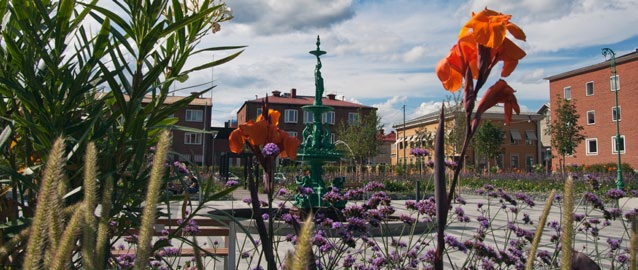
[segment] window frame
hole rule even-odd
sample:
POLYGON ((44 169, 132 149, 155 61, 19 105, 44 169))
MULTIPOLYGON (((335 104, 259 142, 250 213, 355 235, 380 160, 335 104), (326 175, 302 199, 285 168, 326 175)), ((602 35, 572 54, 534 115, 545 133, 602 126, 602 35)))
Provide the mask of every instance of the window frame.
POLYGON ((360 117, 358 112, 348 112, 348 123, 351 124, 355 124, 353 123, 358 122, 360 117))
POLYGON ((202 133, 189 132, 185 132, 184 135, 184 144, 187 145, 201 145, 203 140, 203 136, 202 133), (191 136, 195 136, 193 142, 193 137, 191 136))
POLYGON ((617 74, 614 76, 610 76, 610 91, 612 92, 620 90, 620 82, 619 75, 617 74), (616 89, 614 89, 614 83, 613 85, 614 79, 615 76, 616 80, 615 78, 616 84, 616 89))
POLYGON ((520 169, 520 162, 519 155, 517 154, 510 154, 510 169, 520 169), (516 166, 513 166, 513 158, 516 158, 516 166))
POLYGON ((596 124, 595 117, 596 119, 595 114, 595 110, 591 110, 586 112, 586 120, 587 125, 594 125, 596 124), (590 124, 590 113, 592 113, 593 114, 591 120, 593 120, 590 124))
POLYGON ((298 123, 298 110, 294 109, 285 109, 284 112, 284 123, 298 123), (290 119, 288 118, 293 118, 294 115, 294 119, 290 119), (289 114, 290 112, 290 116, 289 114))
POLYGON ((298 132, 296 131, 286 131, 288 135, 288 136, 297 138, 298 134, 298 132))
POLYGON ((262 109, 263 108, 259 107, 257 108, 256 109, 256 117, 260 117, 258 116, 262 114, 262 109))
POLYGON ((571 86, 567 86, 563 88, 564 92, 564 99, 566 100, 570 100, 572 99, 571 90, 571 86), (568 94, 569 92, 569 96, 568 94))
POLYGON ((586 155, 589 156, 598 155, 598 149, 599 147, 597 138, 588 138, 585 140, 586 144, 585 143, 586 151, 586 155), (591 147, 590 142, 595 142, 596 147, 595 151, 591 151, 591 147))
MULTIPOLYGON (((618 152, 616 148, 616 144, 615 139, 616 141, 616 135, 615 135, 611 137, 611 142, 612 154, 617 154, 618 152)), ((626 152, 626 140, 625 135, 620 135, 620 136, 622 143, 622 149, 620 152, 620 154, 625 154, 626 152)))
POLYGON ((621 121, 622 121, 622 110, 621 106, 614 106, 613 105, 611 114, 612 122, 621 121), (618 112, 615 113, 616 109, 616 107, 618 108, 618 112), (615 117, 613 116, 617 115, 616 118, 616 119, 614 119, 615 117))
POLYGON ((334 125, 335 123, 335 112, 333 111, 330 111, 322 113, 322 123, 327 123, 331 125, 334 125), (332 117, 328 117, 329 114, 332 117), (328 121, 329 120, 331 121, 328 121))
POLYGON ((586 89, 585 94, 587 96, 593 96, 595 92, 594 87, 594 81, 589 81, 585 83, 585 91, 586 89), (589 90, 588 85, 591 85, 591 93, 589 93, 589 90))
POLYGON ((304 124, 313 123, 314 121, 314 116, 313 112, 308 111, 304 111, 303 116, 303 122, 304 124))
POLYGON ((193 109, 186 109, 185 114, 185 121, 190 122, 203 122, 203 110, 193 109), (193 113, 196 113, 194 116, 193 113), (197 117, 198 115, 199 117, 199 118, 197 117))

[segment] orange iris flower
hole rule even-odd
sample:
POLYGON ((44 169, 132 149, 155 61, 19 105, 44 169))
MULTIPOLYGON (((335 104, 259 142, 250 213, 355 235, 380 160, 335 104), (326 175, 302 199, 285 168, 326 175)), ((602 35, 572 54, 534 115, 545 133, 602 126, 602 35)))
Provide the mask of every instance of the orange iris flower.
POLYGON ((481 115, 488 109, 499 103, 504 103, 505 115, 505 123, 507 124, 511 123, 512 113, 514 111, 518 114, 520 114, 520 108, 517 102, 517 100, 514 94, 515 91, 503 80, 501 79, 488 89, 486 93, 482 98, 478 105, 476 115, 481 115))
POLYGON ((296 160, 297 150, 300 143, 296 138, 288 136, 288 133, 278 128, 278 123, 280 116, 280 112, 270 109, 269 108, 267 118, 260 114, 255 121, 251 120, 244 124, 238 125, 240 127, 231 132, 229 139, 229 146, 232 153, 241 153, 246 142, 256 147, 262 147, 268 143, 274 143, 280 148, 280 157, 288 157, 296 160))

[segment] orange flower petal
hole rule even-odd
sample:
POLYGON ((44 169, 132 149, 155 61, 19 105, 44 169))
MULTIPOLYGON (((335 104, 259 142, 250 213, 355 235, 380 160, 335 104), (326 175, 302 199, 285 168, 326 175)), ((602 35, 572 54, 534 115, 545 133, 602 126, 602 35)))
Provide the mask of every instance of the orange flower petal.
POLYGON ((526 36, 522 29, 515 24, 511 23, 508 23, 506 26, 507 29, 510 34, 517 39, 524 41, 526 41, 526 36))
POLYGON ((252 145, 264 145, 268 136, 268 126, 269 126, 267 121, 262 119, 262 120, 255 123, 249 122, 244 125, 240 125, 240 129, 242 129, 243 133, 248 137, 249 141, 252 145))
POLYGON ((436 73, 439 79, 442 83, 444 88, 449 91, 454 92, 461 88, 463 78, 460 73, 451 67, 448 60, 445 58, 439 61, 436 68, 436 73))
POLYGON ((481 115, 488 109, 494 106, 499 103, 504 103, 505 111, 505 119, 506 125, 510 123, 512 115, 512 111, 515 111, 518 115, 520 112, 520 108, 517 102, 517 100, 514 94, 515 91, 503 80, 501 79, 488 89, 486 93, 482 98, 477 108, 476 115, 481 115))
POLYGON ((238 128, 232 131, 229 137, 229 147, 231 152, 238 154, 242 152, 244 147, 245 139, 245 137, 242 130, 238 128))
POLYGON ((297 138, 288 136, 283 140, 284 145, 284 149, 286 154, 290 159, 295 160, 296 160, 297 153, 300 142, 297 138))

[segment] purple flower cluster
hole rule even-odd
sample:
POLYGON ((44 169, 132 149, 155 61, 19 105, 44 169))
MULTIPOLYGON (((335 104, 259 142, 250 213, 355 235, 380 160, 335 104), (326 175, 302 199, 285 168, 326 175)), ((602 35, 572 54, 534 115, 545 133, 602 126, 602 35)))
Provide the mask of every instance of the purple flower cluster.
POLYGON ((115 260, 118 265, 119 266, 123 269, 128 269, 133 267, 135 259, 135 254, 124 254, 116 257, 115 260))
POLYGON ((280 154, 280 149, 276 144, 272 143, 269 143, 265 144, 262 150, 263 155, 267 157, 275 157, 280 154))
POLYGON ((612 199, 617 200, 621 198, 625 197, 625 192, 621 190, 617 189, 611 189, 607 192, 606 196, 612 199))
POLYGON ((430 151, 428 149, 422 148, 413 148, 410 150, 410 154, 417 157, 421 157, 428 156, 430 155, 430 151))
POLYGON ((229 180, 225 183, 225 187, 228 188, 239 185, 239 182, 235 180, 229 180))
POLYGON ((450 169, 452 170, 456 169, 456 168, 458 165, 458 163, 454 161, 450 160, 446 160, 445 162, 445 166, 450 169))
POLYGON ((365 185, 363 189, 366 193, 367 192, 381 191, 385 189, 385 185, 381 183, 373 181, 365 185))
POLYGON ((596 208, 603 210, 605 209, 604 205, 601 199, 593 193, 592 192, 588 192, 584 194, 584 200, 590 203, 596 208))

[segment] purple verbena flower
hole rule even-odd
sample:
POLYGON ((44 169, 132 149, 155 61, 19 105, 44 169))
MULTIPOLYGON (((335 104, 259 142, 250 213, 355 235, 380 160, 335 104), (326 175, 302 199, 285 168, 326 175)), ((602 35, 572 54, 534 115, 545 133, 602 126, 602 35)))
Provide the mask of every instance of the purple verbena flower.
POLYGON ((621 190, 617 189, 610 189, 606 194, 609 198, 617 200, 621 198, 625 197, 625 192, 621 190))
POLYGON ((266 144, 265 144, 262 150, 262 153, 267 157, 275 157, 280 153, 280 149, 279 148, 276 144, 272 143, 268 143, 266 144))

